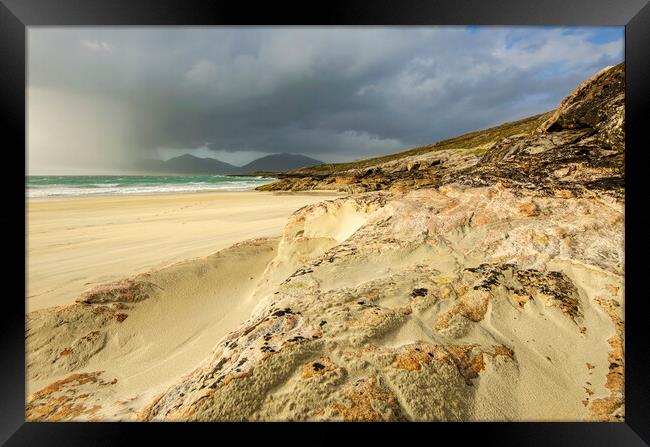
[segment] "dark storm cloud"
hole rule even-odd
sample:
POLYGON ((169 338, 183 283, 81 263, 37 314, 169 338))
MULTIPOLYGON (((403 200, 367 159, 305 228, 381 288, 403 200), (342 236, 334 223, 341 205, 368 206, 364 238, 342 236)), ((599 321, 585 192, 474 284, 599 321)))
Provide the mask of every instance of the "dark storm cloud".
POLYGON ((351 159, 426 143, 554 108, 559 100, 586 78, 605 66, 621 62, 623 55, 622 36, 596 29, 435 27, 365 28, 206 28, 29 28, 29 85, 34 118, 30 124, 34 154, 40 154, 38 145, 56 144, 39 135, 53 116, 71 114, 67 123, 87 117, 86 109, 97 105, 83 123, 88 129, 87 141, 77 141, 71 131, 60 137, 66 139, 59 152, 50 150, 50 159, 79 145, 78 154, 113 150, 121 158, 149 156, 167 150, 203 147, 215 151, 296 152, 332 160, 351 159))

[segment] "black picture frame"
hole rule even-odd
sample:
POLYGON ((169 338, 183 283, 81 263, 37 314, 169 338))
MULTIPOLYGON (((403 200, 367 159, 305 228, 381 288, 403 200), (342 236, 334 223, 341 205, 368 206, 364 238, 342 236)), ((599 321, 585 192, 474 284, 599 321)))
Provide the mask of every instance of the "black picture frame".
POLYGON ((644 307, 643 281, 647 246, 643 232, 650 223, 644 212, 644 152, 650 151, 649 132, 644 128, 650 99, 650 5, 647 0, 419 0, 333 1, 303 4, 268 2, 252 3, 215 0, 0 0, 0 117, 5 145, 2 155, 6 161, 4 186, 10 190, 3 197, 4 208, 0 208, 3 242, 9 249, 5 283, 11 286, 3 295, 0 335, 0 441, 9 446, 28 445, 123 445, 142 441, 137 438, 154 436, 185 442, 198 442, 203 434, 211 442, 228 442, 225 433, 249 439, 253 431, 264 431, 266 437, 280 441, 290 439, 315 445, 338 442, 359 430, 364 437, 383 438, 389 433, 402 439, 419 438, 427 442, 441 442, 445 438, 507 446, 568 445, 573 446, 650 445, 650 376, 647 357, 648 347, 644 307), (625 311, 626 397, 625 423, 493 423, 403 424, 304 424, 84 423, 27 423, 24 416, 25 406, 25 307, 19 297, 25 290, 25 264, 18 261, 25 253, 25 192, 24 188, 25 158, 18 148, 25 148, 26 27, 44 25, 205 25, 541 25, 625 25, 626 95, 626 217, 625 258, 626 307, 625 311))

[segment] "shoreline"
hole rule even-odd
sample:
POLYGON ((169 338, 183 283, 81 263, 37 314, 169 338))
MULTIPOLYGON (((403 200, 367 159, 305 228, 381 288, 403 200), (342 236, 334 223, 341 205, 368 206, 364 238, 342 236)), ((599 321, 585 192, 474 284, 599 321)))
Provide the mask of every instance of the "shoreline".
POLYGON ((82 195, 54 196, 40 197, 31 197, 25 196, 25 203, 32 203, 69 200, 102 198, 139 197, 144 198, 181 195, 194 195, 241 193, 249 193, 279 195, 312 196, 344 196, 349 194, 334 189, 330 190, 296 191, 259 191, 255 189, 235 190, 216 190, 176 191, 146 192, 142 193, 118 194, 106 194, 102 193, 82 195))

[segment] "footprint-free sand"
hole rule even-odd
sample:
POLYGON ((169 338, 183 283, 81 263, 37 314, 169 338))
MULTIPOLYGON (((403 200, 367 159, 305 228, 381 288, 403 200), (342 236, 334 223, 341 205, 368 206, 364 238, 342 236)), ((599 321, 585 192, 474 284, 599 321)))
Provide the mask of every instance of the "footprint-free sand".
POLYGON ((279 236, 288 217, 299 208, 328 198, 327 194, 283 194, 248 191, 240 192, 114 196, 29 200, 27 204, 27 261, 27 311, 72 303, 83 291, 94 286, 183 260, 207 255, 240 241, 252 238, 279 236))

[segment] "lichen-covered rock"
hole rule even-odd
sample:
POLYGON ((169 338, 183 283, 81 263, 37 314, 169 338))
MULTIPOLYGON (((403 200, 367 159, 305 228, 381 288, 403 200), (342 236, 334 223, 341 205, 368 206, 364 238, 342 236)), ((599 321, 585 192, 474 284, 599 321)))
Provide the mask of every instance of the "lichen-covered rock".
POLYGON ((623 63, 615 67, 606 67, 590 79, 581 84, 574 92, 562 101, 560 105, 553 115, 541 125, 539 130, 543 132, 554 132, 566 129, 589 129, 594 133, 598 142, 614 150, 620 151, 624 150, 624 121, 625 67, 623 63))
POLYGON ((108 303, 132 303, 145 300, 150 297, 155 287, 151 282, 138 278, 130 279, 132 278, 99 285, 85 292, 76 302, 89 304, 108 303))
POLYGON ((66 421, 70 420, 85 421, 92 421, 101 420, 101 410, 111 392, 111 386, 115 384, 117 380, 103 380, 101 370, 88 373, 79 373, 70 375, 65 378, 55 382, 29 396, 29 400, 26 407, 26 421, 66 421))
POLYGON ((616 319, 600 310, 598 284, 609 284, 609 299, 621 300, 623 265, 623 203, 589 198, 531 197, 498 185, 482 189, 457 186, 399 194, 372 193, 321 203, 297 211, 285 229, 278 256, 267 268, 267 293, 253 316, 236 331, 220 341, 210 359, 169 389, 139 414, 145 420, 484 420, 495 411, 506 419, 523 418, 517 409, 526 405, 555 406, 554 396, 561 394, 570 403, 543 417, 552 419, 607 420, 621 413, 622 397, 608 398, 610 389, 593 381, 597 399, 588 408, 583 405, 585 384, 577 376, 558 384, 556 374, 544 370, 561 363, 584 370, 584 363, 603 364, 621 353, 598 334, 603 325, 616 334, 616 319), (353 226, 344 231, 323 216, 337 217, 353 226), (331 241, 327 245, 309 244, 311 238, 331 241), (344 213, 362 214, 358 220, 344 213), (493 403, 487 396, 500 395, 493 403), (284 279, 272 278, 281 271, 284 279))

